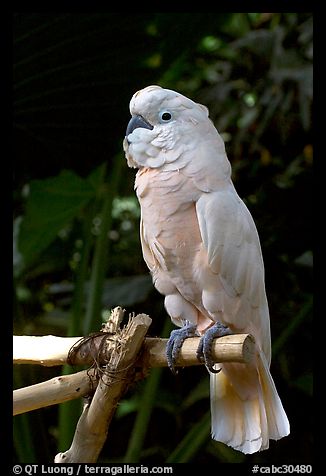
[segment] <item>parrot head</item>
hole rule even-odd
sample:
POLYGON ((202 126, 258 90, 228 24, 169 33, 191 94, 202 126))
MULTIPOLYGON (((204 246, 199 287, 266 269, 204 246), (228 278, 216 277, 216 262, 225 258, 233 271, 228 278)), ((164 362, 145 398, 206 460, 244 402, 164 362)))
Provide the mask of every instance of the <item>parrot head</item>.
POLYGON ((177 92, 154 85, 145 88, 135 93, 130 102, 131 119, 128 124, 123 145, 129 167, 139 168, 143 167, 156 168, 162 168, 166 170, 175 170, 186 166, 186 160, 190 160, 191 156, 188 152, 195 149, 196 145, 210 134, 216 138, 217 132, 208 116, 208 109, 177 92))

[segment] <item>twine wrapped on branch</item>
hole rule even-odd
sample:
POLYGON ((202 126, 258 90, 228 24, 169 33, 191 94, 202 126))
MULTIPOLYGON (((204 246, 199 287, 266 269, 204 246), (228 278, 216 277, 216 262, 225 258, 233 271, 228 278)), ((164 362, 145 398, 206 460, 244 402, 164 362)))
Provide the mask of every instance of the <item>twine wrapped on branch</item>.
MULTIPOLYGON (((96 462, 99 454, 107 437, 109 426, 118 403, 130 384, 140 375, 144 376, 147 370, 153 367, 163 367, 168 366, 165 351, 167 339, 145 337, 151 322, 150 317, 144 314, 132 316, 124 327, 119 328, 125 313, 120 306, 112 311, 109 319, 100 332, 84 338, 79 337, 67 338, 51 336, 14 336, 14 364, 37 364, 49 366, 68 364, 75 365, 87 365, 91 368, 69 375, 59 376, 38 384, 15 390, 13 404, 14 415, 81 397, 88 397, 77 425, 71 448, 55 457, 56 463, 96 462)), ((247 334, 225 336, 215 340, 211 350, 215 362, 229 362, 250 363, 255 357, 255 343, 253 337, 247 334)), ((196 355, 199 337, 186 339, 183 344, 176 365, 183 366, 201 365, 196 355)))

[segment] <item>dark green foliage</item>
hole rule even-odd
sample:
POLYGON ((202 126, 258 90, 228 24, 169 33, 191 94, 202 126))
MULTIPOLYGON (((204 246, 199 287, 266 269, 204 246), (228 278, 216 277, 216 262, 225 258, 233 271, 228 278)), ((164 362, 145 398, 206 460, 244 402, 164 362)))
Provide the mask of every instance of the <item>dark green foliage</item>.
POLYGON ((99 188, 99 184, 92 184, 87 179, 83 179, 71 171, 63 170, 57 177, 40 180, 35 180, 30 183, 30 188, 25 215, 20 225, 19 236, 17 247, 23 258, 23 267, 29 267, 39 256, 54 240, 60 231, 64 229, 82 210, 90 200, 95 198, 96 194, 96 189, 99 188))
MULTIPOLYGON (((135 384, 124 397, 112 422, 107 441, 99 461, 152 463, 179 462, 216 463, 221 462, 246 462, 258 464, 311 463, 311 415, 312 381, 311 360, 312 268, 312 123, 312 15, 308 13, 153 13, 146 14, 92 13, 31 14, 21 13, 14 16, 14 145, 15 149, 14 218, 14 330, 20 334, 80 335, 100 328, 103 311, 120 304, 130 312, 146 312, 153 318, 151 336, 169 333, 162 298, 154 289, 142 258, 138 232, 139 208, 133 191, 134 171, 127 168, 122 151, 122 141, 129 118, 128 103, 135 90, 154 83, 177 90, 208 106, 212 120, 224 138, 236 188, 253 215, 260 235, 266 270, 266 284, 270 307, 273 348, 272 372, 291 423, 291 436, 278 442, 272 442, 268 451, 247 457, 210 439, 208 376, 204 368, 186 368, 174 377, 167 369, 155 370, 144 380, 135 384)), ((50 461, 59 449, 67 449, 74 430, 80 406, 71 404, 41 410, 15 419, 15 460, 28 463, 50 461)), ((15 368, 16 387, 41 381, 56 375, 61 369, 15 368)))

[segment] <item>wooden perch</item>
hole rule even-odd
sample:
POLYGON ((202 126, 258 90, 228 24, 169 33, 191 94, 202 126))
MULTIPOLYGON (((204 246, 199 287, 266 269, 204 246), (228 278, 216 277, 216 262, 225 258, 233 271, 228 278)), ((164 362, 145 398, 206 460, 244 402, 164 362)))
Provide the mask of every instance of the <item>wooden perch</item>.
MULTIPOLYGON (((60 376, 44 382, 14 391, 14 415, 81 397, 88 397, 77 425, 71 446, 67 451, 57 454, 54 461, 58 463, 95 463, 107 437, 109 426, 117 406, 130 383, 134 381, 138 374, 151 367, 167 367, 166 349, 167 339, 153 338, 144 338, 152 320, 145 314, 130 317, 128 324, 120 330, 120 326, 124 313, 123 309, 119 307, 112 311, 109 319, 100 332, 86 337, 62 338, 51 336, 38 337, 34 336, 14 336, 14 363, 40 364, 50 366, 67 364, 76 365, 89 365, 89 369, 69 375, 60 376)), ((213 358, 215 362, 230 362, 249 363, 254 360, 256 352, 255 341, 250 334, 224 336, 215 340, 212 347, 213 358)), ((176 365, 180 366, 201 365, 197 358, 196 353, 200 338, 188 338, 183 344, 176 365)))
MULTIPOLYGON (((95 380, 94 374, 92 370, 88 372, 92 380, 91 381, 86 371, 79 372, 71 375, 59 376, 44 382, 20 389, 14 391, 13 407, 15 415, 51 405, 78 398, 90 394, 95 380)), ((255 343, 253 337, 247 334, 237 334, 222 337, 215 340, 212 350, 215 363, 232 362, 249 363, 254 359, 255 351, 255 343)), ((135 363, 135 367, 143 368, 152 367, 167 367, 165 350, 167 339, 147 338, 143 341, 142 352, 135 363)), ((47 338, 52 336, 44 337, 31 337, 30 343, 35 343, 35 339, 44 339, 39 353, 32 347, 30 355, 24 346, 22 353, 19 349, 14 349, 15 363, 27 362, 40 363, 44 366, 46 361, 51 365, 58 365, 58 355, 53 346, 47 354, 44 343, 47 338)), ((184 342, 176 365, 183 367, 197 365, 201 365, 196 356, 199 339, 198 337, 188 339, 184 342)), ((74 344, 81 338, 57 338, 60 342, 59 346, 60 354, 60 365, 66 362, 69 347, 64 345, 67 339, 67 344, 74 340, 74 344)), ((93 364, 92 356, 81 350, 77 355, 76 364, 93 364)), ((14 344, 19 346, 19 337, 14 344)), ((23 336, 26 344, 28 336, 23 336)))
POLYGON ((13 415, 16 415, 44 407, 61 403, 88 395, 97 385, 97 381, 94 369, 82 371, 74 374, 58 376, 47 381, 18 389, 13 391, 13 415))
MULTIPOLYGON (((79 337, 31 336, 14 336, 13 345, 13 364, 38 364, 46 366, 56 366, 66 364, 69 351, 73 345, 77 344, 83 337, 79 337)), ((255 349, 254 340, 252 336, 248 334, 235 334, 216 339, 212 349, 213 353, 213 357, 216 362, 234 362, 247 363, 252 361, 255 349)), ((155 338, 146 338, 144 342, 142 354, 141 358, 137 362, 137 366, 141 367, 145 366, 152 367, 163 367, 167 366, 165 351, 167 339, 155 338)), ((177 364, 179 366, 186 366, 201 365, 196 356, 196 352, 200 337, 194 337, 186 340, 183 344, 177 364)), ((72 363, 75 365, 91 365, 94 361, 94 350, 98 349, 100 343, 102 339, 102 335, 97 335, 92 341, 92 352, 86 342, 77 353, 72 363)), ((105 354, 99 357, 99 363, 105 363, 105 354)))
MULTIPOLYGON (((255 353, 255 342, 253 337, 248 334, 236 334, 229 335, 215 339, 212 348, 212 356, 215 363, 230 362, 249 363, 253 361, 255 353)), ((151 367, 167 367, 167 360, 165 350, 168 339, 146 338, 144 343, 143 352, 137 363, 140 367, 146 366, 151 367)), ((200 337, 193 337, 185 340, 182 346, 176 365, 184 367, 203 364, 197 358, 196 352, 200 341, 200 337)))
POLYGON ((48 366, 64 365, 67 361, 67 356, 71 347, 79 341, 82 337, 58 337, 50 335, 45 336, 13 336, 13 364, 38 364, 48 366))
POLYGON ((70 449, 63 453, 59 453, 55 458, 55 463, 95 463, 106 439, 110 422, 114 414, 117 405, 130 381, 132 381, 135 368, 135 362, 147 331, 151 323, 151 319, 146 315, 142 314, 131 319, 128 324, 119 332, 117 332, 116 337, 112 342, 112 350, 110 359, 104 370, 91 403, 86 405, 78 422, 74 438, 70 449))

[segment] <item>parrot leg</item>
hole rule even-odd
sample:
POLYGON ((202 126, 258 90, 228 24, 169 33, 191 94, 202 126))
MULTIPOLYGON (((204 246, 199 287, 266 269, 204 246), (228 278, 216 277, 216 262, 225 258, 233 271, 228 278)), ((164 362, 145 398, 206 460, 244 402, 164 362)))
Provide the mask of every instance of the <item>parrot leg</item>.
POLYGON ((192 337, 198 335, 196 331, 196 325, 189 323, 187 320, 186 323, 182 328, 173 330, 170 335, 166 348, 166 353, 168 365, 171 371, 175 374, 178 372, 175 369, 176 362, 181 349, 183 343, 187 338, 192 337))
POLYGON ((220 337, 232 334, 229 328, 225 326, 219 322, 216 322, 213 326, 209 328, 201 338, 199 344, 197 351, 197 357, 200 361, 205 363, 206 368, 213 373, 219 373, 220 369, 215 370, 214 365, 215 364, 212 358, 212 346, 213 342, 216 337, 220 337))

